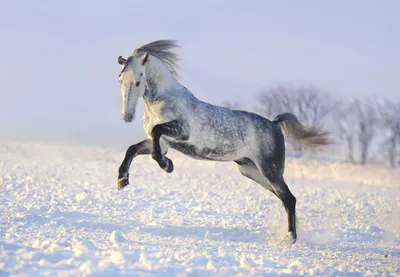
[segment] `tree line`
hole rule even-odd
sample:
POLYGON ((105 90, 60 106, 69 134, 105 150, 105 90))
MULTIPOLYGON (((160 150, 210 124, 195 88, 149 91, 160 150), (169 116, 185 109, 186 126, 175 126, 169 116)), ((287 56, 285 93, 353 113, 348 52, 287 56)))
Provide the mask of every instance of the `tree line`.
MULTIPOLYGON (((386 99, 379 97, 370 97, 346 99, 342 99, 334 96, 328 92, 313 86, 295 86, 288 84, 279 84, 259 91, 255 97, 256 104, 250 110, 266 117, 271 120, 277 115, 284 112, 290 112, 296 115, 302 123, 310 125, 318 125, 330 131, 334 141, 334 147, 342 147, 345 152, 345 159, 351 163, 364 165, 370 160, 373 147, 377 156, 393 167, 399 166, 400 157, 400 101, 386 99)), ((223 106, 233 109, 246 110, 238 101, 223 101, 223 106)), ((291 142, 292 150, 302 153, 313 150, 291 142)))

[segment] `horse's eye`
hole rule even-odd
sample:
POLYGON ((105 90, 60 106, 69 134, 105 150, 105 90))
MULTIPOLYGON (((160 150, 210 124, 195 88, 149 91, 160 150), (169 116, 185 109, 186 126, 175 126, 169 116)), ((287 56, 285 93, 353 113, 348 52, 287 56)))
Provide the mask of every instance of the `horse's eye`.
POLYGON ((140 81, 137 81, 136 83, 136 87, 138 87, 140 85, 140 81))

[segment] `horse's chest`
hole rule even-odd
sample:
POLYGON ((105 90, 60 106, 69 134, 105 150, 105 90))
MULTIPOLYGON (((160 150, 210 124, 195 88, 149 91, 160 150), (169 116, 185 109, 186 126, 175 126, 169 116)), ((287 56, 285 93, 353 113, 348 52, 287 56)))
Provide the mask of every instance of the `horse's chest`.
POLYGON ((168 116, 168 115, 162 112, 162 106, 161 102, 160 104, 156 103, 158 104, 147 105, 145 106, 145 110, 144 115, 142 121, 142 125, 147 136, 151 136, 151 134, 152 130, 155 125, 160 124, 167 122, 171 120, 168 116))

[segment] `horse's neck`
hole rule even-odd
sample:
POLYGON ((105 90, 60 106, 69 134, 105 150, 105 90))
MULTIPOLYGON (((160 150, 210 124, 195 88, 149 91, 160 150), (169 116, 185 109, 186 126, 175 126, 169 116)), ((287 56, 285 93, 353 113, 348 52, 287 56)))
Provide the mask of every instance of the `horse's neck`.
POLYGON ((154 57, 149 58, 148 63, 146 71, 146 88, 145 93, 143 97, 146 102, 151 103, 158 100, 158 99, 163 98, 166 94, 170 93, 175 90, 180 88, 181 86, 175 79, 171 74, 165 65, 158 59, 154 57))

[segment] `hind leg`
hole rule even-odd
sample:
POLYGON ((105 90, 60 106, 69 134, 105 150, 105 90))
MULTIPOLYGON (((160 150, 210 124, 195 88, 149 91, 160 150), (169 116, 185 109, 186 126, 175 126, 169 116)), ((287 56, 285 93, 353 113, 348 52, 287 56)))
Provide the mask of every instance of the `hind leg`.
POLYGON ((293 243, 297 240, 296 223, 296 218, 295 211, 296 199, 291 193, 282 176, 283 175, 278 173, 284 170, 278 170, 277 172, 272 168, 280 168, 276 166, 272 167, 270 163, 269 166, 264 166, 264 170, 262 172, 258 167, 258 166, 249 159, 243 159, 236 161, 239 167, 240 172, 245 176, 258 183, 262 186, 276 195, 282 202, 284 206, 287 213, 288 219, 288 231, 291 236, 293 243))
POLYGON ((265 177, 258 169, 256 165, 249 159, 245 158, 246 159, 237 160, 236 163, 238 164, 238 168, 242 175, 256 182, 266 189, 270 191, 275 194, 275 192, 273 188, 265 177))
POLYGON ((284 206, 287 213, 288 221, 288 231, 291 237, 293 243, 295 243, 297 239, 296 222, 296 199, 285 182, 283 176, 284 166, 283 162, 278 159, 266 159, 255 163, 257 167, 260 171, 266 178, 271 186, 273 190, 275 195, 281 200, 284 206))

